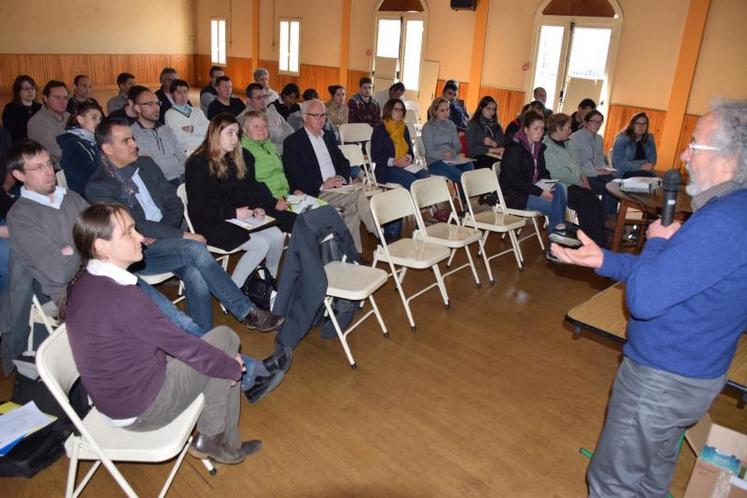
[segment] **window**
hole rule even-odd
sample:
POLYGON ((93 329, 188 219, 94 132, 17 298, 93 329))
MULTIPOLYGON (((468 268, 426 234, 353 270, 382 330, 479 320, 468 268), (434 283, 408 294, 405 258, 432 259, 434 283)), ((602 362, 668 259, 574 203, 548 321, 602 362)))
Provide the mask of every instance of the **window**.
POLYGON ((223 19, 211 19, 211 63, 216 64, 226 64, 226 21, 223 19))
POLYGON ((299 74, 299 69, 300 20, 280 20, 279 59, 279 71, 285 73, 299 74))

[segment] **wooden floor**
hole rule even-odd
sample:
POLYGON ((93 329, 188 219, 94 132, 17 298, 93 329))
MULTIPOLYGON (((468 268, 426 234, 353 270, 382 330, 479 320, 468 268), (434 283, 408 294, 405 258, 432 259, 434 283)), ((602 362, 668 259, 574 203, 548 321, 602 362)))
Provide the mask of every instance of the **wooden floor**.
MULTIPOLYGON (((391 281, 375 295, 391 335, 384 339, 373 319, 351 335, 351 347, 359 367, 352 371, 337 340, 323 340, 315 328, 296 350, 293 365, 282 386, 254 407, 242 400, 241 430, 244 438, 262 438, 265 448, 238 466, 220 466, 217 476, 210 477, 199 462, 188 456, 172 487, 170 496, 211 497, 584 497, 587 459, 578 453, 579 447, 593 449, 603 422, 608 392, 620 359, 619 345, 587 336, 574 340, 563 318, 566 311, 611 284, 583 269, 547 264, 534 239, 524 243, 528 266, 520 273, 508 255, 493 262, 496 284, 476 288, 467 270, 446 279, 452 308, 445 311, 435 290, 413 301, 417 332, 412 334, 391 281)), ((7 497, 62 496, 68 461, 65 457, 33 479, 0 479, 0 496, 7 497)), ((169 469, 166 465, 125 464, 122 471, 142 496, 155 496, 169 469)), ((273 335, 248 332, 216 308, 216 320, 239 329, 244 352, 262 358, 273 350, 273 335)), ((718 398, 711 413, 716 421, 734 429, 747 429, 747 411, 737 408, 735 396, 725 393, 718 398)), ((122 495, 105 469, 98 471, 84 496, 106 497, 122 495)), ((690 449, 684 446, 671 490, 681 497, 694 461, 690 449)), ((408 289, 431 280, 431 272, 410 273, 405 283, 408 289)), ((0 379, 0 399, 8 398, 12 379, 0 379)))

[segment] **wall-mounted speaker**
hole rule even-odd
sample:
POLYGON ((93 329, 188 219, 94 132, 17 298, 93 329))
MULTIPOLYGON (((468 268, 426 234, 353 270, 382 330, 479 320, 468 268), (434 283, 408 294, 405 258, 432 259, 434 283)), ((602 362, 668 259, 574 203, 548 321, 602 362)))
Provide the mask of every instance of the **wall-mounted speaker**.
POLYGON ((450 0, 450 5, 452 10, 475 10, 476 6, 477 0, 450 0))

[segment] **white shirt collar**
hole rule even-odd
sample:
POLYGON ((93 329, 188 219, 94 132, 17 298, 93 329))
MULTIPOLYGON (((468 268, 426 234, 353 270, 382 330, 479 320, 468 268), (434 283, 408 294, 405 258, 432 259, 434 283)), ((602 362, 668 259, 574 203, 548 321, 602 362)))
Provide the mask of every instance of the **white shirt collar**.
POLYGON ((20 192, 21 190, 20 196, 38 203, 44 206, 51 207, 57 210, 59 210, 64 197, 67 191, 64 187, 56 186, 53 195, 53 199, 50 201, 49 195, 43 195, 27 189, 25 187, 21 187, 20 192))
POLYGON ((304 130, 305 130, 310 139, 319 140, 323 140, 324 133, 322 129, 321 132, 318 136, 313 133, 308 127, 304 126, 304 130))
POLYGON ((86 267, 87 271, 93 275, 109 277, 120 285, 136 285, 137 281, 137 277, 133 274, 109 262, 93 259, 88 262, 86 267))

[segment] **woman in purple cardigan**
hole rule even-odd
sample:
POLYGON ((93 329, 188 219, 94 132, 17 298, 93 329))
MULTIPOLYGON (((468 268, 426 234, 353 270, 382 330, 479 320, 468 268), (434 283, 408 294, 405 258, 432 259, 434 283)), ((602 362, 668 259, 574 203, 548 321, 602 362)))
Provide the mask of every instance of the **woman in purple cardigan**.
POLYGON ((238 353, 240 342, 236 333, 226 326, 216 327, 199 338, 180 329, 162 312, 141 287, 142 282, 126 268, 141 260, 143 236, 135 230, 134 221, 123 206, 112 203, 92 205, 83 211, 73 229, 74 240, 83 262, 81 269, 70 284, 64 311, 72 353, 83 384, 100 413, 113 425, 137 432, 153 430, 167 425, 185 410, 201 392, 205 397, 205 406, 197 422, 197 434, 188 451, 198 458, 210 457, 221 463, 234 464, 260 449, 261 440, 241 441, 238 428, 243 360, 238 353))

